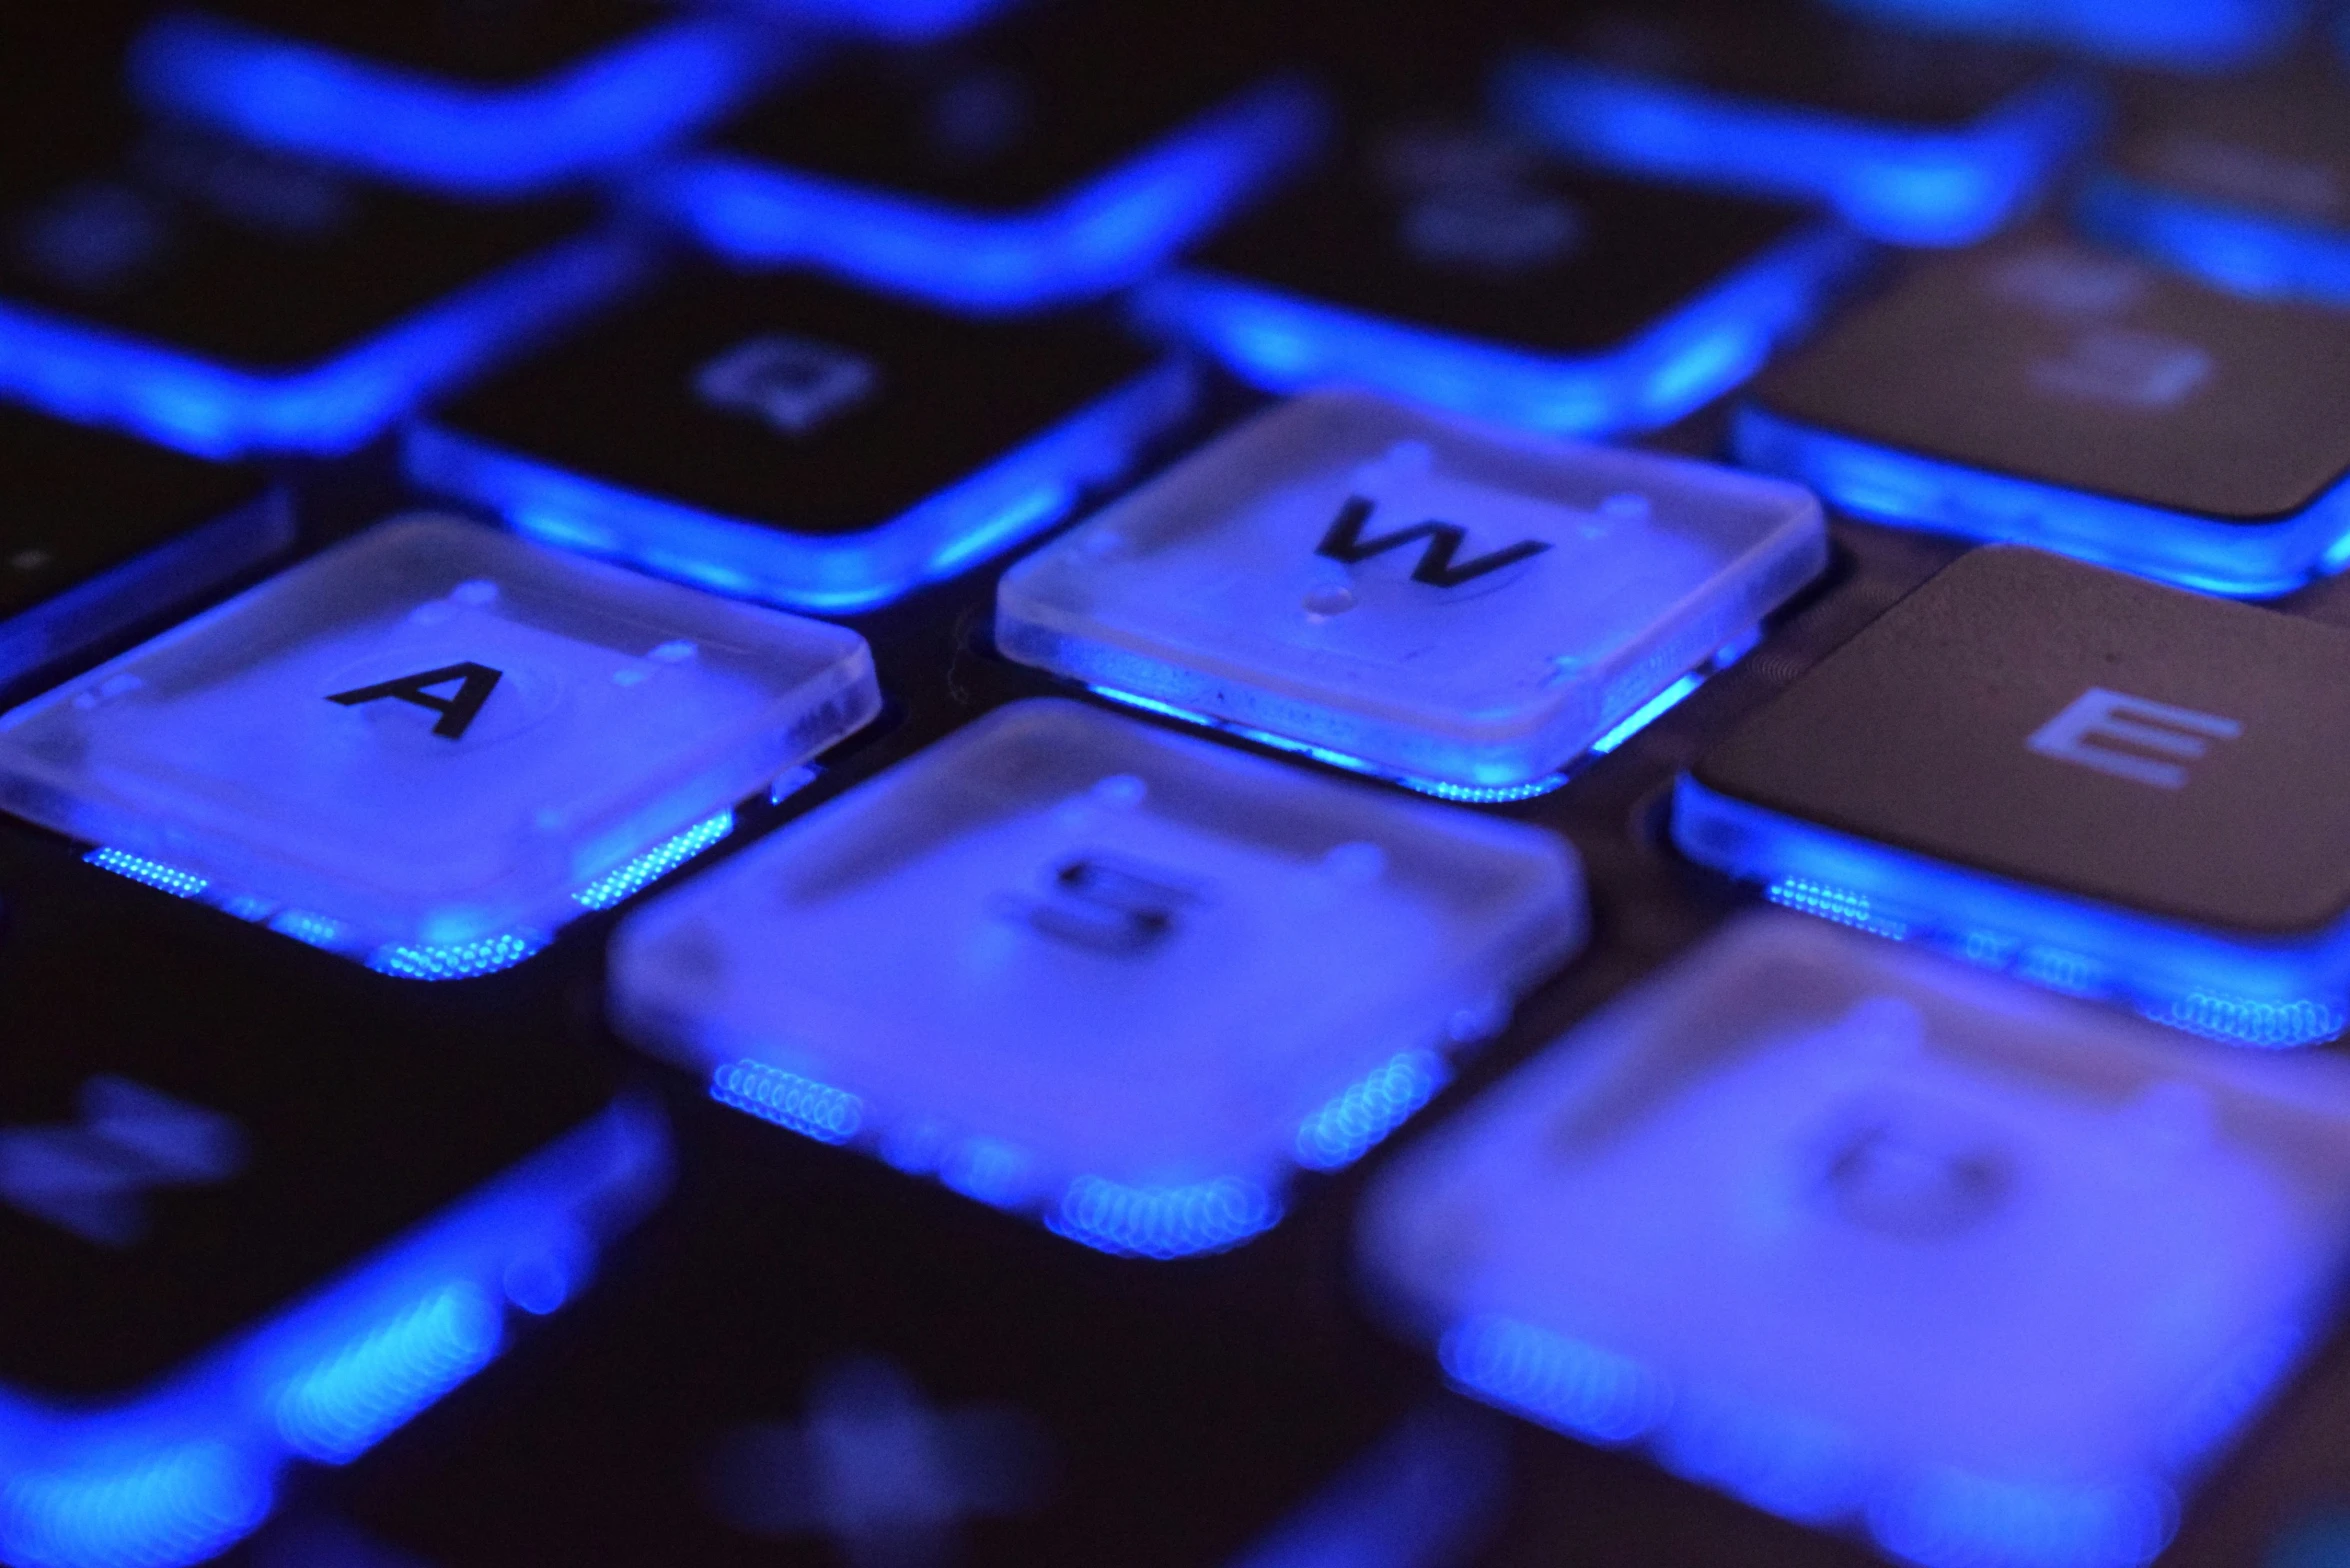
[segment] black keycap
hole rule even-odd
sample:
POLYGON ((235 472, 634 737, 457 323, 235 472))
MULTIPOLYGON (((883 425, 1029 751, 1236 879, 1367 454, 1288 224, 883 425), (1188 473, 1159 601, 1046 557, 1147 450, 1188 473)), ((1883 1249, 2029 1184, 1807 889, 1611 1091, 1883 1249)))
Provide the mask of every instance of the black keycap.
MULTIPOLYGON (((535 1379, 519 1400, 457 1400, 354 1488, 348 1523, 384 1545, 446 1568, 538 1561, 610 1568, 951 1562, 1179 1568, 1236 1561, 1272 1525, 1392 1429, 1424 1390, 1423 1374, 1361 1327, 1317 1316, 1309 1332, 1284 1312, 1233 1311, 1231 1263, 1184 1264, 1188 1280, 1161 1277, 1158 1264, 1056 1254, 1064 1245, 939 1192, 903 1202, 886 1178, 704 1102, 701 1119, 681 1121, 679 1185, 669 1207, 570 1319, 560 1376, 535 1379)), ((1291 1255, 1275 1261, 1272 1278, 1305 1265, 1291 1255)))
POLYGON ((1737 451, 1746 462, 1808 482, 1834 504, 1877 520, 2044 545, 2190 585, 2237 593, 2278 593, 2325 567, 2345 528, 2327 502, 2350 464, 2350 316, 2309 307, 2251 302, 2045 232, 1925 263, 1884 296, 1846 315, 1814 345, 1762 379, 1736 430, 1737 451))
POLYGON ((1113 330, 1084 319, 973 320, 902 304, 799 276, 740 280, 704 274, 682 279, 599 329, 495 379, 457 402, 411 444, 411 471, 422 481, 501 508, 523 529, 724 589, 820 609, 875 603, 984 556, 1064 515, 1087 485, 1113 476, 1145 434, 1181 412, 1186 378, 1113 330), (1089 410, 1107 411, 1081 441, 1053 440, 1089 410))
POLYGON ((2047 56, 1972 39, 1911 33, 1801 0, 1668 0, 1661 4, 1604 6, 1528 33, 1526 41, 1618 70, 1687 83, 1702 90, 1895 126, 1929 129, 1959 129, 2049 71, 2047 56))
POLYGON ((1859 242, 1821 229, 1800 209, 1574 171, 1454 116, 1405 114, 1360 129, 1326 173, 1275 199, 1200 250, 1190 272, 1144 291, 1145 314, 1204 343, 1252 381, 1280 392, 1335 379, 1475 415, 1569 433, 1597 433, 1664 424, 1745 378, 1778 340, 1807 326, 1824 293, 1858 260, 1859 242))
POLYGON ((20 409, 0 408, 0 451, 6 452, 8 505, 0 517, 0 684, 71 655, 144 618, 201 594, 292 541, 292 518, 286 500, 252 469, 205 463, 107 432, 87 429, 20 409))
POLYGON ((2132 82, 2119 132, 2079 197, 2079 219, 2091 233, 2241 293, 2350 302, 2350 71, 2335 61, 2317 60, 2240 81, 2151 77, 2132 82))
POLYGON ((1780 901, 1892 933, 1947 938, 1979 959, 2037 966, 2075 990, 2116 992, 2177 1022, 2194 1022, 2176 1008, 2275 1010, 2339 1028, 2350 883, 2350 717, 2338 696, 2350 673, 2350 634, 2315 622, 2172 589, 2038 551, 2005 547, 1964 555, 1706 753, 1683 785, 1674 836, 1696 858, 1769 884, 1780 901))
POLYGON ((1144 0, 1041 0, 978 34, 921 50, 848 52, 821 75, 739 122, 720 142, 722 152, 962 208, 1008 213, 1036 207, 1117 166, 1187 121, 1287 65, 1276 7, 1219 1, 1171 8, 1144 0))
POLYGON ((0 388, 79 420, 120 424, 171 445, 220 457, 261 449, 342 450, 368 438, 387 421, 521 339, 617 291, 641 264, 618 236, 585 237, 593 216, 583 202, 482 208, 395 191, 178 125, 121 122, 102 134, 67 125, 56 143, 85 155, 16 157, 0 175, 0 340, 16 351, 0 363, 0 388))
POLYGON ((47 1397, 126 1394, 265 1319, 606 1109, 616 1089, 611 1071, 564 1041, 559 1010, 527 975, 440 989, 368 975, 325 954, 310 955, 261 930, 80 862, 64 843, 14 827, 0 834, 0 985, 8 999, 7 1050, 0 1058, 0 1248, 10 1260, 10 1288, 0 1295, 0 1386, 47 1397))

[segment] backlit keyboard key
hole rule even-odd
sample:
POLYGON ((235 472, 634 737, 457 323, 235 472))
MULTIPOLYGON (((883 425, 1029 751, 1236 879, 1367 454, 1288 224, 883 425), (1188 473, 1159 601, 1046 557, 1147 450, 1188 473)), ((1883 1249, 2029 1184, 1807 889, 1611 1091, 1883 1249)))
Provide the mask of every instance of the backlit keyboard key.
POLYGON ((1748 378, 1779 343, 1802 331, 1866 251, 1856 235, 1791 209, 1565 170, 1494 134, 1453 121, 1426 118, 1362 127, 1331 170, 1273 202, 1204 248, 1184 271, 1144 287, 1138 304, 1146 320, 1198 342, 1256 385, 1282 393, 1336 382, 1551 433, 1600 434, 1663 426, 1748 378))
POLYGON ((2080 194, 2079 223, 2101 241, 2125 247, 2229 290, 2258 297, 2303 298, 2350 304, 2350 84, 2343 64, 2328 60, 2233 83, 2155 78, 2135 85, 2121 134, 2080 194))
POLYGON ((13 826, 0 833, 0 975, 9 991, 9 1049, 0 1071, 0 1235, 13 1275, 0 1304, 0 1549, 12 1563, 193 1563, 261 1524, 292 1461, 344 1464, 483 1368, 532 1316, 553 1312, 586 1286, 603 1245, 642 1214, 662 1185, 666 1136, 657 1111, 616 1100, 612 1072, 566 1037, 546 994, 507 987, 488 1008, 426 1006, 425 996, 99 874, 41 835, 13 826))
POLYGON ((409 472, 421 483, 490 505, 528 534, 733 593, 821 611, 864 608, 975 564, 1063 518, 1095 487, 1122 474, 1148 439, 1188 411, 1193 377, 1188 370, 1093 323, 1057 318, 983 322, 868 296, 800 276, 745 281, 697 276, 555 352, 529 362, 460 401, 410 441, 409 472))
POLYGON ((996 641, 1005 654, 1121 696, 1258 734, 1453 796, 1526 793, 1664 696, 1686 691, 1699 667, 1742 639, 1826 565, 1827 539, 1817 500, 1795 487, 1672 458, 1546 440, 1433 415, 1357 393, 1304 396, 1217 443, 1011 570, 999 586, 996 641))
POLYGON ((1198 3, 1173 9, 1144 0, 1067 0, 1028 6, 1002 24, 957 43, 915 53, 846 53, 819 78, 748 115, 709 154, 685 159, 661 179, 666 198, 705 244, 739 267, 814 267, 883 290, 977 312, 1020 310, 1106 293, 1138 279, 1304 161, 1321 139, 1322 103, 1302 81, 1283 74, 1281 21, 1271 7, 1198 3))
POLYGON ((1923 37, 1975 36, 2070 49, 2132 65, 2207 73, 2246 67, 2278 52, 2305 22, 2307 8, 2297 0, 2146 0, 2122 5, 2108 0, 1831 0, 1837 7, 1859 16, 1915 30, 1923 37))
POLYGON ((1550 834, 1336 784, 1068 702, 1036 701, 1000 710, 778 834, 624 924, 612 957, 614 1018, 636 1043, 709 1074, 714 1097, 812 1138, 850 1144, 1106 1251, 1163 1258, 1232 1247, 1277 1221, 1291 1169, 1344 1166, 1408 1117, 1440 1084, 1453 1046, 1495 1026, 1513 997, 1580 946, 1584 903, 1574 855, 1550 834))
POLYGON ((1880 933, 1928 941, 2075 993, 2107 995, 2182 1028, 2255 1045, 2292 1045, 2333 1036, 2350 1018, 2350 795, 2339 783, 2350 763, 2350 721, 2333 695, 2350 674, 2350 633, 2309 621, 2169 589, 2038 552, 1995 548, 1962 557, 1719 742, 1681 783, 1672 829, 1692 857, 1763 885, 1774 900, 1880 933))
POLYGON ((2211 592, 2275 595, 2338 565, 2350 532, 2350 428, 2334 412, 2350 402, 2350 316, 2316 308, 2245 300, 2051 234, 2035 234, 1925 264, 1888 294, 1845 315, 1820 341, 1762 379, 1736 421, 1735 450, 1744 463, 1806 482, 1833 505, 1873 520, 2037 545, 2211 592))
POLYGON ((382 525, 0 718, 0 797, 13 812, 99 847, 97 863, 404 975, 444 979, 516 962, 568 918, 611 901, 724 834, 734 803, 868 722, 880 707, 868 652, 856 634, 653 581, 450 519, 414 518, 382 525))
POLYGON ((2133 1568, 2154 1558, 2177 1523, 2177 1489, 2201 1477, 2317 1339, 2350 1225, 2350 1084, 2332 1061, 2235 1057, 1939 959, 1782 916, 1731 930, 1571 1034, 1382 1176, 1361 1236, 1370 1275, 1436 1343, 1447 1375, 1468 1392, 1592 1443, 1644 1445, 1665 1466, 1802 1523, 1864 1531, 1892 1558, 1933 1568, 2133 1568))
POLYGON ((210 458, 261 452, 339 453, 359 446, 426 397, 448 389, 499 356, 625 290, 648 269, 644 246, 570 202, 488 210, 389 190, 184 128, 160 123, 106 138, 114 151, 97 158, 20 158, 0 172, 0 394, 78 421, 116 426, 210 458))
POLYGON ((290 500, 252 470, 207 464, 112 434, 71 425, 29 411, 0 408, 0 447, 9 453, 6 512, 0 515, 0 683, 10 682, 90 647, 143 619, 202 594, 293 542, 290 500))
POLYGON ((142 34, 129 59, 133 91, 151 111, 208 124, 251 141, 391 180, 480 197, 510 198, 587 178, 697 131, 742 103, 800 52, 773 26, 718 8, 665 7, 640 0, 416 0, 411 3, 320 6, 297 0, 205 0, 198 9, 167 12, 142 34))
POLYGON ((1566 156, 1639 176, 1823 203, 1864 232, 1898 244, 1962 244, 1985 238, 2033 200, 2057 167, 2099 124, 2100 97, 2084 80, 2031 53, 1968 41, 1924 40, 1795 0, 1742 6, 1680 4, 1591 15, 1505 64, 1493 84, 1497 109, 1521 133, 1566 156))

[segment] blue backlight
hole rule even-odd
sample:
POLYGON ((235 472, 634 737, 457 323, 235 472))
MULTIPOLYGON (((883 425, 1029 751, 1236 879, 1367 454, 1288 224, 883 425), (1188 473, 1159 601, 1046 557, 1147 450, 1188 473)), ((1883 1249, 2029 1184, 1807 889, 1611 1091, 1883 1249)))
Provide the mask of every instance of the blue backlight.
POLYGON ((560 548, 620 559, 642 569, 726 594, 827 613, 848 613, 886 603, 929 581, 951 576, 1068 516, 1089 489, 1125 471, 1146 441, 1181 417, 1192 402, 1194 378, 1189 368, 1171 360, 906 512, 851 536, 800 535, 628 489, 472 440, 451 428, 424 425, 409 433, 406 462, 410 477, 422 486, 471 500, 495 511, 519 532, 560 548))
POLYGON ((2057 991, 2116 1002, 2155 1021, 2212 1039, 2259 1048, 2293 1048, 2331 1039, 2350 1023, 2350 926, 2338 927, 2299 943, 2241 941, 2016 883, 1843 834, 1719 794, 1684 776, 1676 787, 1672 829, 1675 843, 1695 860, 1762 887, 1774 903, 1889 939, 1918 942, 2057 991))
POLYGON ((1832 506, 1870 521, 1944 531, 1982 540, 2027 544, 2191 589, 2238 597, 2274 597, 2341 568, 2350 539, 2350 482, 2325 491, 2298 514, 2276 522, 2240 523, 2173 511, 1925 457, 1791 421, 1750 405, 1736 411, 1731 445, 1741 463, 1807 484, 1832 506))
POLYGON ((929 41, 967 30, 1002 7, 1006 0, 746 0, 749 5, 787 21, 846 33, 871 35, 901 44, 929 41))
POLYGON ((1556 152, 1625 172, 1765 196, 1823 202, 1859 231, 1895 244, 1962 245, 1986 238, 2030 204, 2062 161, 2092 135, 2103 114, 2099 95, 2082 79, 2060 78, 2023 88, 1959 131, 1915 129, 1718 93, 1661 77, 1545 54, 1516 57, 1497 73, 1492 94, 1503 120, 1556 152))
POLYGON ((2102 243, 2132 251, 2230 292, 2259 299, 2307 299, 2331 305, 2350 305, 2350 232, 2286 216, 2213 202, 2107 170, 2087 180, 2076 201, 2075 219, 2082 230, 2102 243))
POLYGON ((807 267, 876 289, 971 313, 1011 313, 1105 294, 1138 281, 1312 155, 1323 138, 1326 114, 1318 93, 1294 81, 1268 83, 1212 109, 1120 165, 1039 208, 1008 214, 979 212, 869 189, 736 157, 712 155, 683 159, 651 179, 652 196, 721 258, 743 269, 807 267))
POLYGON ((1780 345, 1807 331, 1834 292, 1870 254, 1867 241, 1838 225, 1824 225, 1801 232, 1620 345, 1591 355, 1553 354, 1452 335, 1315 301, 1215 273, 1176 273, 1141 288, 1135 306, 1146 324, 1193 340, 1264 390, 1286 394, 1328 384, 1361 387, 1420 404, 1548 433, 1599 436, 1645 431, 1671 423, 1747 380, 1780 345))
POLYGON ((2294 35, 2304 18, 2301 0, 1834 0, 1842 9, 1868 19, 1929 32, 1950 32, 2078 50, 2128 63, 2200 72, 2236 70, 2276 51, 2294 35))
POLYGON ((1281 1218, 1281 1203, 1258 1184, 1231 1177, 1172 1187, 1136 1187, 1089 1175, 1073 1181, 1044 1223, 1055 1233, 1111 1255, 1142 1257, 1161 1261, 1228 1250, 1271 1228, 1281 1218))
POLYGON ((356 1457, 488 1362, 502 1342, 507 1279, 521 1265, 574 1254, 629 1223, 649 1205, 666 1180, 667 1136, 656 1112, 626 1104, 607 1112, 313 1294, 137 1395, 94 1408, 60 1411, 19 1394, 0 1392, 0 1554, 14 1568, 173 1568, 211 1558, 257 1528, 270 1513, 281 1477, 294 1459, 339 1464, 356 1457))
POLYGON ((647 275, 651 260, 646 245, 617 231, 602 231, 565 243, 481 280, 317 366, 287 371, 256 370, 210 361, 182 350, 24 306, 0 301, 0 394, 78 423, 113 427, 197 456, 220 460, 261 453, 336 455, 355 450, 412 409, 572 318, 620 295, 647 275))
POLYGON ((737 106, 790 61, 782 33, 747 19, 705 14, 668 21, 541 81, 499 91, 368 61, 209 15, 181 11, 157 20, 134 44, 128 65, 134 94, 151 110, 208 122, 250 141, 398 181, 478 197, 514 198, 580 179, 701 129, 737 106))

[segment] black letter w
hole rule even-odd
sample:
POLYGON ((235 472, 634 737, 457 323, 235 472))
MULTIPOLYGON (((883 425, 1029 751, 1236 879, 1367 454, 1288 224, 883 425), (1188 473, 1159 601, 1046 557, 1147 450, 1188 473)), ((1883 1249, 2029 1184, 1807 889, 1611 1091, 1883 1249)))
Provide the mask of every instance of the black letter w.
POLYGON ((1455 555, 1465 541, 1466 532, 1460 525, 1432 520, 1365 540, 1362 533, 1372 514, 1373 502, 1360 497, 1349 497, 1317 547, 1316 554, 1348 564, 1356 564, 1419 540, 1427 541, 1410 576, 1416 581, 1442 588, 1455 587, 1550 549, 1548 541, 1526 540, 1455 564, 1455 555))

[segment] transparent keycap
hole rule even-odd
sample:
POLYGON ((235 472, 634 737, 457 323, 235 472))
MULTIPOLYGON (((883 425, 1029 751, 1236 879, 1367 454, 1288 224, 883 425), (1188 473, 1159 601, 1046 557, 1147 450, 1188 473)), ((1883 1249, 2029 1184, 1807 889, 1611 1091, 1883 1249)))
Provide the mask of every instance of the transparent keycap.
POLYGON ((867 647, 855 633, 577 559, 461 520, 421 516, 385 522, 0 718, 0 806, 179 880, 148 877, 181 892, 203 891, 323 945, 364 953, 389 945, 434 950, 551 928, 582 909, 581 891, 713 816, 870 720, 880 705, 867 647))
POLYGON ((1573 1033, 1383 1178, 1362 1236, 1371 1273, 1434 1336, 1451 1379, 1485 1399, 1590 1440, 1647 1443, 1663 1464, 1802 1522, 1862 1527, 1896 1558, 1932 1568, 2143 1564, 2176 1520, 2176 1495, 2256 1411, 2309 1344, 2350 1244, 2350 1083, 2336 1062, 2236 1056, 1937 957, 1784 915, 1764 915, 1732 930, 1573 1033))
POLYGON ((1443 1082, 1447 1052, 1499 1024, 1512 997, 1579 947, 1585 914, 1573 851, 1547 832, 1326 780, 1081 705, 1048 698, 997 711, 647 908, 622 925, 613 952, 614 1017, 636 1043, 709 1072, 715 1097, 825 1142, 847 1142, 1106 1250, 1163 1257, 1232 1245, 1274 1222, 1289 1168, 1344 1166, 1411 1114, 1443 1082))
POLYGON ((997 640, 1010 657, 1191 714, 1321 748, 1388 774, 1474 790, 1522 785, 1555 772, 1743 635, 1823 568, 1827 554, 1821 508, 1806 490, 1680 459, 1520 435, 1347 391, 1302 396, 1223 439, 1010 571, 999 588, 997 640))

